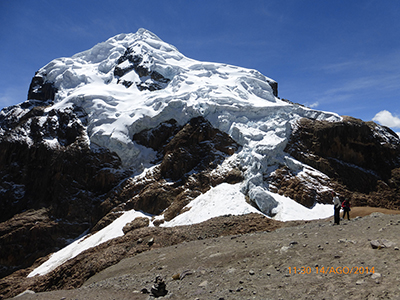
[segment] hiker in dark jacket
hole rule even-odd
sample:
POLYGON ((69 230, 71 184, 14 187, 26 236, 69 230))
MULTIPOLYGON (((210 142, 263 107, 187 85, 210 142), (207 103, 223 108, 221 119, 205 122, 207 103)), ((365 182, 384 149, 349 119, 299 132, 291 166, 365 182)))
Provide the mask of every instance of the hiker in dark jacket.
POLYGON ((346 213, 349 221, 350 219, 349 213, 351 209, 350 208, 350 201, 347 199, 345 199, 342 204, 342 208, 344 212, 343 213, 343 219, 345 219, 345 218, 346 213))

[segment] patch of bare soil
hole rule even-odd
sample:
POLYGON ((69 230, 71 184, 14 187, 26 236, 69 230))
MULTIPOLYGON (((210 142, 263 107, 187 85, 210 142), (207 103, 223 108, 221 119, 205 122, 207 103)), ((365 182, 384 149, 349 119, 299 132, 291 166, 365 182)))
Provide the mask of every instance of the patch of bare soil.
MULTIPOLYGON (((370 208, 353 208, 351 212, 351 220, 342 220, 339 226, 333 224, 330 219, 307 222, 285 223, 272 231, 265 230, 215 237, 209 236, 203 239, 199 236, 191 241, 153 249, 121 260, 117 263, 93 275, 79 289, 61 290, 34 294, 28 292, 16 298, 21 300, 40 299, 46 300, 51 299, 154 299, 152 295, 143 292, 150 292, 155 280, 159 274, 166 284, 167 294, 159 299, 344 299, 399 299, 400 264, 400 214, 384 214, 380 212, 369 213, 380 209, 370 208)), ((218 224, 224 218, 219 218, 213 225, 218 224)), ((236 227, 240 227, 241 223, 231 223, 236 227)), ((225 222, 230 222, 232 217, 226 217, 225 222)), ((243 219, 244 223, 250 222, 250 219, 243 219)), ((257 219, 257 223, 262 223, 263 219, 257 219)), ((252 215, 252 219, 256 221, 256 216, 252 215)), ((384 210, 388 213, 397 212, 384 210)))

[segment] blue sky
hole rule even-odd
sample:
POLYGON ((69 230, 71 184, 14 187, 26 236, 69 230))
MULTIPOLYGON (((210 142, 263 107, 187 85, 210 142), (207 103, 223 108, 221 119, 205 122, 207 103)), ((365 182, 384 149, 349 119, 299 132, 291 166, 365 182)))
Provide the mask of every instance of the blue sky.
POLYGON ((177 48, 186 56, 197 60, 219 62, 255 69, 278 82, 280 97, 318 109, 348 115, 368 121, 374 119, 400 132, 400 2, 393 0, 259 0, 172 0, 168 1, 102 0, 14 0, 0 2, 0 64, 0 108, 25 101, 32 76, 37 70, 55 58, 66 57, 85 50, 119 33, 135 32, 140 28, 146 28, 177 48))

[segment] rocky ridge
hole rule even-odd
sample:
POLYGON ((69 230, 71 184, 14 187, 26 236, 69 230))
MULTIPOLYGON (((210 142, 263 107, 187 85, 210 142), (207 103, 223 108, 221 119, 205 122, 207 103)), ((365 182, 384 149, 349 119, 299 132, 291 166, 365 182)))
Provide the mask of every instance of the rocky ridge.
MULTIPOLYGON (((345 115, 342 122, 329 122, 305 119, 300 120, 290 139, 285 151, 300 161, 319 170, 328 176, 332 188, 344 198, 348 198, 354 205, 360 206, 364 205, 394 209, 398 209, 400 205, 399 183, 400 179, 400 142, 395 133, 388 128, 380 126, 373 122, 366 122, 345 115)), ((294 187, 293 178, 287 168, 283 167, 273 174, 274 182, 279 178, 279 184, 275 186, 274 190, 290 197, 307 206, 313 206, 312 197, 306 197, 313 192, 307 188, 307 184, 298 183, 296 188, 286 189, 289 185, 294 187)), ((325 195, 319 195, 327 202, 331 197, 326 192, 325 195)))

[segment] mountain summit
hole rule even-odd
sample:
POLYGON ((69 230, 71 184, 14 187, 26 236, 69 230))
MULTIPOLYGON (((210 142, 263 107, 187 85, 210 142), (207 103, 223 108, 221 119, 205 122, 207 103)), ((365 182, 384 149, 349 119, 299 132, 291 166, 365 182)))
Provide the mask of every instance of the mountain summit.
POLYGON ((281 220, 320 218, 331 215, 331 191, 337 191, 357 204, 399 208, 400 156, 399 138, 389 129, 376 124, 308 108, 278 97, 277 82, 255 70, 224 64, 198 61, 186 57, 175 48, 144 28, 133 34, 121 34, 71 57, 55 59, 35 73, 29 88, 27 101, 0 111, 0 184, 2 235, 7 235, 7 243, 0 249, 4 275, 16 269, 29 266, 34 260, 62 247, 86 231, 100 232, 117 219, 121 222, 117 236, 138 226, 170 226, 197 223, 218 215, 257 212, 281 220))
POLYGON ((222 64, 200 62, 185 57, 174 47, 162 41, 154 34, 141 28, 137 33, 118 35, 86 51, 67 58, 56 59, 38 71, 32 82, 29 92, 29 99, 53 100, 53 108, 60 110, 79 107, 87 113, 87 131, 90 144, 106 148, 117 153, 125 167, 138 168, 143 164, 145 158, 137 159, 141 152, 132 141, 132 136, 142 130, 152 128, 163 122, 173 118, 180 124, 184 124, 193 117, 204 116, 216 127, 228 133, 234 131, 233 123, 248 123, 240 120, 244 111, 251 117, 256 114, 255 119, 272 113, 267 111, 259 115, 259 108, 277 108, 289 105, 277 99, 277 83, 256 71, 222 64))

